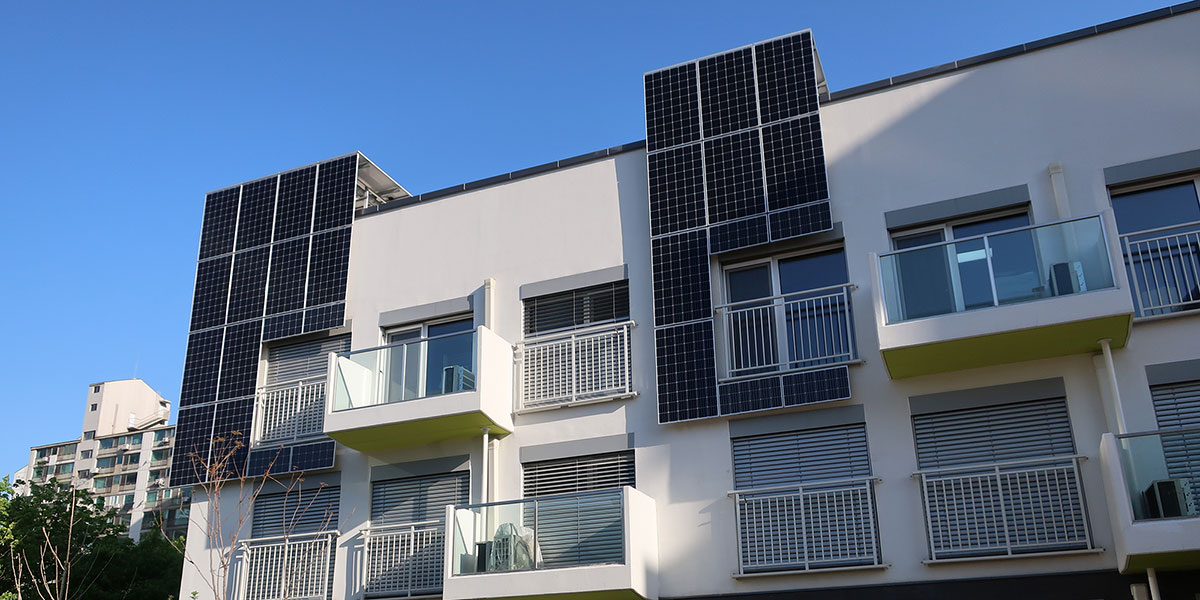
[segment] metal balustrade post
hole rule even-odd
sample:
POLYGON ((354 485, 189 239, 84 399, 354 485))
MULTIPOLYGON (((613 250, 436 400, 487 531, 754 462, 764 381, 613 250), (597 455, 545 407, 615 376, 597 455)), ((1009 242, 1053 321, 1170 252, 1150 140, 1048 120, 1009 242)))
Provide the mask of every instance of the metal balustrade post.
POLYGON ((992 257, 990 242, 990 236, 983 236, 986 263, 988 268, 989 280, 993 302, 993 306, 999 306, 998 293, 996 283, 996 277, 992 257))

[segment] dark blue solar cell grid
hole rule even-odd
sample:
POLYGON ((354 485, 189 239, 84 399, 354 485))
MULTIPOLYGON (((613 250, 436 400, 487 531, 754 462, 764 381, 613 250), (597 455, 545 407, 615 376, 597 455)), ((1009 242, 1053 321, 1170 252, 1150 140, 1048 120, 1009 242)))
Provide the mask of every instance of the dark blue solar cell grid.
POLYGON ((310 233, 311 229, 317 167, 314 166, 286 173, 280 176, 279 192, 276 208, 273 239, 279 241, 310 233))
POLYGON ((215 403, 215 414, 213 428, 213 460, 222 460, 230 468, 226 475, 232 477, 240 474, 245 464, 252 431, 254 408, 254 396, 215 403))
POLYGON ((317 187, 313 231, 317 232, 351 224, 353 218, 355 190, 357 178, 357 155, 320 163, 317 176, 317 187))
POLYGON ((710 138, 758 125, 753 59, 750 47, 699 61, 703 137, 710 138))
POLYGON ((262 316, 265 302, 268 265, 271 251, 270 245, 235 253, 234 258, 228 317, 228 322, 236 322, 262 316))
POLYGON ((818 116, 813 116, 792 120, 763 128, 766 169, 767 193, 770 209, 774 210, 828 199, 828 189, 820 126, 818 116))
POLYGON ((759 379, 752 379, 719 385, 720 407, 720 412, 724 415, 783 407, 779 376, 772 376, 759 379))
POLYGON ((291 465, 291 470, 299 471, 331 468, 334 464, 334 442, 330 440, 316 443, 297 445, 292 448, 291 465))
POLYGON ((201 260, 232 251, 237 217, 240 186, 215 192, 207 195, 204 209, 199 256, 201 260))
POLYGON ((287 472, 291 463, 292 448, 287 446, 273 446, 250 451, 247 463, 246 472, 248 476, 258 476, 267 473, 277 474, 287 472))
POLYGON ((267 300, 266 313, 270 315, 303 308, 306 278, 308 268, 310 237, 303 237, 286 242, 274 244, 272 248, 269 283, 267 287, 267 300))
POLYGON ((662 235, 706 225, 706 217, 704 193, 704 171, 700 144, 692 144, 648 156, 651 235, 662 235))
POLYGON ((705 175, 709 220, 711 224, 766 212, 762 174, 761 151, 757 129, 732 136, 704 141, 705 175))
POLYGON ((775 241, 833 229, 830 205, 827 201, 813 204, 781 211, 770 214, 771 241, 775 241))
POLYGON ((189 334, 180 397, 180 406, 183 407, 215 400, 224 330, 219 328, 207 331, 189 334))
POLYGON ((656 325, 661 326, 693 320, 712 317, 708 246, 706 230, 698 230, 652 240, 652 262, 656 325))
POLYGON ((644 77, 647 127, 647 148, 650 152, 696 141, 700 139, 698 95, 695 64, 687 64, 648 74, 644 77))
POLYGON ((345 304, 343 303, 336 304, 308 309, 304 313, 304 325, 303 330, 305 333, 330 329, 342 326, 344 322, 345 304))
POLYGON ((710 229, 710 251, 715 254, 748 247, 769 242, 768 235, 767 217, 765 215, 714 226, 710 229))
POLYGON ((299 335, 303 332, 303 323, 304 311, 298 311, 275 316, 270 316, 265 319, 264 325, 263 340, 268 341, 299 335))
POLYGON ((262 321, 256 320, 227 327, 222 358, 218 396, 221 400, 253 395, 255 391, 261 343, 262 321))
POLYGON ((833 367, 833 368, 802 372, 783 376, 783 383, 784 405, 792 406, 848 399, 851 397, 848 366, 833 367))
POLYGON ((236 249, 241 250, 269 243, 271 241, 273 218, 278 177, 273 177, 243 185, 243 189, 237 228, 237 242, 236 249))
POLYGON ((705 320, 672 327, 657 329, 655 335, 657 366, 657 388, 659 408, 659 420, 663 423, 714 416, 718 415, 714 353, 713 320, 705 320))
POLYGON ((344 300, 351 235, 350 227, 314 235, 309 266, 307 306, 316 306, 344 300))
POLYGON ((190 408, 181 408, 178 415, 170 476, 172 486, 185 485, 198 482, 200 478, 196 475, 204 476, 204 465, 208 460, 208 452, 211 439, 214 414, 214 404, 190 408))
POLYGON ((795 35, 763 43, 755 46, 758 88, 761 115, 764 124, 809 113, 818 110, 818 100, 815 64, 810 32, 795 35))
POLYGON ((226 309, 232 261, 231 255, 198 262, 192 309, 190 330, 204 329, 225 324, 226 309))

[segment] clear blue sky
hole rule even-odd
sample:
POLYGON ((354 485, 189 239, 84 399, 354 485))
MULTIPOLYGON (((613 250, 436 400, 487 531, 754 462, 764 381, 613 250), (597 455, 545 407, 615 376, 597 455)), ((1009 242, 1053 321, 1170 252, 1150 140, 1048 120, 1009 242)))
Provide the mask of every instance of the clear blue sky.
POLYGON ((1111 0, 968 2, 625 2, 190 2, 46 3, 10 1, 0 8, 0 235, 3 335, 0 345, 4 434, 0 439, 0 473, 21 466, 29 446, 77 437, 87 383, 138 375, 173 402, 179 391, 204 192, 356 150, 364 152, 414 194, 644 138, 642 72, 805 28, 812 28, 831 90, 836 90, 1158 8, 1165 1, 1111 0))

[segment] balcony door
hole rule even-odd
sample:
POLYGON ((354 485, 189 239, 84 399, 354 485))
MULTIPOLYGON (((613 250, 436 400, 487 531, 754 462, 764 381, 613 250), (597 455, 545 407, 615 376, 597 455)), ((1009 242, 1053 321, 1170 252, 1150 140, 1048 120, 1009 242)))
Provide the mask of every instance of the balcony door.
POLYGON ((1139 316, 1150 316, 1196 310, 1200 310, 1200 193, 1200 177, 1171 184, 1132 190, 1113 195, 1111 200, 1126 260, 1126 266, 1133 288, 1139 316))
POLYGON ((473 337, 469 333, 474 330, 473 318, 458 318, 406 326, 386 332, 386 343, 393 347, 386 353, 386 399, 390 402, 419 398, 474 389, 473 337))

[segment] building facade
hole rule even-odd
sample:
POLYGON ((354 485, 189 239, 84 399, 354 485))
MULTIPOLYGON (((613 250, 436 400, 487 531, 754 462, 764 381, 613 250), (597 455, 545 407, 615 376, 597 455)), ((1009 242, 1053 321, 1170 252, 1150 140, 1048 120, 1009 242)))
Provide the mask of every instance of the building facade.
POLYGON ((249 503, 244 526, 225 525, 223 539, 236 541, 223 587, 236 599, 438 597, 450 598, 605 597, 995 598, 1192 598, 1200 589, 1200 344, 1200 117, 1200 6, 1190 3, 838 92, 828 92, 811 32, 799 32, 646 74, 647 140, 415 197, 359 153, 212 192, 207 196, 183 385, 173 486, 196 486, 181 595, 211 595, 213 568, 229 549, 212 544, 214 509, 229 516, 249 503), (235 432, 250 432, 232 457, 246 478, 216 496, 183 466, 235 432))
POLYGON ((172 538, 187 534, 189 494, 187 490, 168 488, 175 427, 169 424, 170 403, 139 378, 90 384, 85 398, 81 436, 73 440, 30 448, 29 465, 22 470, 22 476, 40 484, 55 479, 90 491, 116 511, 116 519, 135 541, 152 532, 161 531, 172 538))

